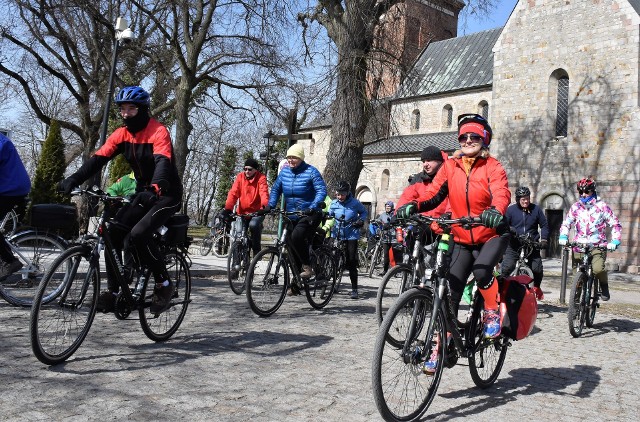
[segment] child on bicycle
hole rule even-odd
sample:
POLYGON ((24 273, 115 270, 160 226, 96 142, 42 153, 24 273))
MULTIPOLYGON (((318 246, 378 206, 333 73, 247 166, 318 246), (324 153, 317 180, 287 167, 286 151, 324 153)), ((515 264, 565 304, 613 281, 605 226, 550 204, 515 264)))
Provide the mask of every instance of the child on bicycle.
MULTIPOLYGON (((618 219, 607 203, 597 196, 596 183, 592 178, 584 178, 577 182, 577 190, 580 197, 578 201, 572 205, 560 229, 559 244, 562 246, 567 245, 569 230, 575 223, 575 231, 574 242, 588 244, 607 244, 607 251, 614 252, 621 243, 621 226, 618 219), (611 241, 607 243, 606 226, 611 227, 611 241)), ((592 253, 592 267, 595 278, 598 279, 601 289, 601 297, 603 301, 608 301, 610 297, 608 282, 608 275, 605 267, 606 253, 596 248, 592 253)), ((575 248, 573 254, 573 266, 576 267, 582 260, 582 254, 575 248)))
MULTIPOLYGON (((24 207, 26 196, 30 194, 31 184, 28 174, 20 157, 14 145, 8 137, 0 133, 0 221, 15 207, 20 206, 24 207)), ((3 234, 0 231, 0 282, 22 268, 23 264, 13 255, 12 251, 3 234)))
POLYGON ((368 214, 363 204, 352 195, 350 184, 344 180, 337 183, 336 194, 336 198, 331 203, 328 210, 328 217, 336 219, 344 219, 344 223, 334 222, 332 229, 332 237, 339 237, 346 240, 346 268, 348 269, 352 288, 350 295, 351 299, 358 299, 358 243, 360 236, 360 228, 363 226, 368 214), (342 232, 337 233, 338 229, 342 232))
MULTIPOLYGON (((497 281, 493 274, 493 269, 503 255, 508 243, 508 227, 504 222, 504 216, 511 196, 505 171, 499 161, 490 155, 489 150, 492 132, 488 123, 482 116, 475 114, 464 114, 458 117, 458 126, 460 149, 452 159, 447 160, 420 198, 399 208, 397 212, 397 218, 407 218, 412 214, 433 209, 448 197, 453 219, 468 216, 480 216, 483 225, 468 229, 460 226, 453 227, 454 244, 450 257, 448 278, 451 290, 452 307, 457 311, 467 279, 472 271, 476 280, 479 291, 484 300, 484 326, 483 333, 485 338, 497 338, 501 332, 501 322, 499 310, 499 290, 497 281)), ((425 363, 425 373, 434 373, 437 365, 437 353, 425 363)))
MULTIPOLYGON (((183 188, 175 163, 173 147, 168 129, 150 116, 150 95, 140 86, 128 86, 121 89, 116 96, 115 101, 118 106, 124 125, 116 130, 109 136, 104 145, 73 174, 59 183, 59 189, 67 194, 94 174, 118 154, 123 154, 134 171, 136 182, 136 193, 131 203, 124 206, 115 217, 117 224, 113 224, 110 233, 116 249, 121 250, 124 244, 134 246, 140 262, 149 266, 155 279, 154 293, 150 311, 157 314, 167 309, 174 290, 174 283, 170 278, 158 245, 152 241, 153 233, 181 208, 183 188)), ((115 277, 111 276, 108 280, 108 289, 100 294, 97 307, 104 312, 113 311, 115 298, 120 288, 115 283, 115 277)), ((107 265, 107 272, 114 274, 117 270, 107 265)))

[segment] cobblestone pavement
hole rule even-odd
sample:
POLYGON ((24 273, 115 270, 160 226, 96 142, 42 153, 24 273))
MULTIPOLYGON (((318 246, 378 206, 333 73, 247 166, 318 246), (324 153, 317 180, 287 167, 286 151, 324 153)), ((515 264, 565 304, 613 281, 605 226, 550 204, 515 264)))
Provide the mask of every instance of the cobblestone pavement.
MULTIPOLYGON (((376 329, 374 300, 379 279, 361 278, 361 300, 350 300, 346 294, 337 295, 323 312, 311 309, 303 296, 287 298, 279 311, 271 318, 259 318, 250 311, 245 296, 235 296, 220 275, 213 277, 196 276, 192 293, 193 301, 179 331, 168 342, 156 344, 144 337, 136 318, 120 322, 111 315, 98 314, 85 343, 67 363, 51 367, 39 363, 30 350, 28 325, 29 311, 0 303, 3 327, 0 331, 0 406, 3 420, 16 421, 156 420, 223 421, 373 421, 380 419, 371 394, 371 356, 376 329)), ((581 339, 569 335, 565 308, 551 300, 542 303, 537 325, 531 337, 513 344, 508 353, 506 363, 496 384, 485 391, 474 386, 465 363, 445 370, 438 394, 427 414, 435 420, 446 421, 469 417, 479 421, 531 418, 538 421, 637 421, 640 356, 640 320, 600 311, 593 329, 586 329, 581 339)))

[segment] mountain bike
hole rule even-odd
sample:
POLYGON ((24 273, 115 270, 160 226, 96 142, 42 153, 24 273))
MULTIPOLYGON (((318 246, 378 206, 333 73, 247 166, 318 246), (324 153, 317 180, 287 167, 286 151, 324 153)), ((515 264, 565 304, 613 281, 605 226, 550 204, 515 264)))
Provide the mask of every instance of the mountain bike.
POLYGON ((534 250, 538 250, 541 249, 541 243, 533 240, 529 234, 518 236, 519 245, 519 256, 514 269, 509 276, 526 275, 533 279, 534 275, 532 270, 528 264, 528 259, 534 250))
POLYGON ((79 348, 87 335, 95 317, 100 286, 100 254, 104 251, 104 257, 115 269, 115 280, 120 287, 120 292, 115 300, 115 316, 119 319, 125 319, 137 309, 143 333, 153 341, 166 341, 175 333, 183 320, 190 302, 191 280, 190 271, 185 257, 188 249, 186 231, 189 217, 173 215, 154 236, 165 258, 168 273, 176 288, 168 309, 158 314, 150 312, 154 282, 152 271, 145 265, 134 261, 132 270, 125 269, 120 256, 115 251, 109 231, 113 217, 126 199, 122 197, 112 197, 96 188, 89 190, 80 189, 72 191, 71 196, 82 195, 97 199, 104 204, 104 210, 99 220, 95 235, 86 237, 78 244, 67 249, 53 263, 40 282, 31 308, 30 331, 31 346, 35 356, 45 364, 54 365, 65 361, 79 348), (54 290, 59 290, 52 301, 43 300, 54 290))
MULTIPOLYGON (((9 246, 14 256, 18 258, 22 264, 22 268, 0 281, 0 296, 12 305, 30 307, 37 288, 46 270, 51 266, 53 262, 68 246, 67 241, 61 237, 51 233, 34 229, 21 231, 6 239, 9 246)), ((42 300, 46 302, 50 301, 59 293, 58 289, 52 289, 42 300)))
POLYGON ((483 333, 483 318, 484 306, 482 296, 477 290, 474 294, 466 322, 461 322, 454 313, 450 298, 450 290, 447 278, 448 266, 445 258, 453 246, 452 225, 461 225, 466 228, 479 224, 479 218, 439 219, 423 217, 435 221, 444 230, 438 242, 435 264, 431 279, 403 293, 386 314, 378 331, 374 348, 372 371, 372 383, 374 398, 378 409, 384 420, 401 421, 415 420, 425 413, 435 397, 445 367, 453 367, 460 357, 468 359, 470 375, 479 388, 487 388, 495 382, 502 368, 510 342, 508 338, 502 335, 494 339, 485 339, 483 333), (433 352, 437 355, 437 368, 431 376, 423 373, 424 364, 433 352))
MULTIPOLYGON (((325 244, 322 248, 329 252, 333 257, 336 267, 336 283, 333 291, 338 294, 346 266, 346 240, 342 238, 342 229, 345 228, 350 227, 355 220, 351 221, 345 221, 344 216, 340 218, 335 218, 336 230, 337 235, 334 237, 328 238, 325 244)), ((357 252, 359 265, 358 270, 361 268, 360 263, 367 260, 365 253, 359 246, 357 252)))
POLYGON ((14 208, 4 216, 4 217, 0 222, 0 232, 7 238, 14 234, 18 226, 19 219, 17 214, 15 208, 14 208))
POLYGON ((300 262, 297 252, 290 244, 290 237, 293 227, 292 216, 302 217, 307 215, 299 211, 286 211, 274 208, 269 214, 282 216, 283 228, 281 235, 273 246, 264 247, 252 260, 246 277, 247 299, 251 308, 257 315, 265 317, 270 316, 278 310, 284 301, 289 287, 296 293, 304 290, 309 304, 316 309, 321 309, 327 305, 333 296, 336 279, 336 268, 333 258, 330 253, 321 248, 310 250, 311 265, 315 273, 311 278, 305 279, 300 277, 300 262))
POLYGON ((239 295, 244 292, 246 283, 245 278, 250 262, 250 256, 252 248, 251 238, 249 234, 249 227, 248 220, 245 225, 244 219, 250 219, 256 215, 254 212, 247 214, 233 214, 232 218, 236 221, 231 224, 238 224, 239 227, 236 229, 229 250, 227 262, 227 278, 231 289, 235 294, 239 295))
POLYGON ((212 226, 209 233, 202 241, 200 248, 200 255, 205 256, 210 253, 219 258, 227 257, 231 243, 231 238, 229 228, 227 223, 222 221, 220 223, 212 226))
POLYGON ((569 331, 573 337, 577 337, 581 336, 584 326, 591 328, 594 322, 596 311, 599 306, 599 300, 600 296, 598 280, 593 274, 592 263, 592 251, 597 250, 606 251, 606 245, 597 245, 572 242, 566 245, 567 248, 575 247, 582 254, 582 260, 578 267, 572 282, 568 312, 569 331))
POLYGON ((402 262, 391 268, 385 274, 379 286, 376 298, 376 314, 378 321, 378 325, 382 322, 384 315, 402 293, 410 288, 418 285, 431 277, 432 273, 432 262, 435 252, 435 246, 433 243, 425 244, 426 236, 431 232, 430 225, 432 221, 419 214, 411 216, 405 223, 413 226, 411 233, 415 240, 409 255, 402 262))
POLYGON ((374 225, 375 229, 376 237, 376 241, 375 245, 369 253, 369 265, 368 276, 371 278, 373 275, 375 269, 383 266, 384 249, 385 245, 383 241, 383 223, 378 220, 372 220, 370 224, 374 225))

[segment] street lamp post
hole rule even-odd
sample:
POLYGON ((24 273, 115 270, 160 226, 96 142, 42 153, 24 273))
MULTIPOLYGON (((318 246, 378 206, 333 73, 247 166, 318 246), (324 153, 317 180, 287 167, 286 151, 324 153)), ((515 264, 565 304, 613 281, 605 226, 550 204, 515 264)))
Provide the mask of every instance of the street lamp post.
POLYGON ((265 140, 266 151, 265 166, 265 174, 268 180, 269 176, 269 164, 271 149, 275 144, 275 138, 273 137, 274 133, 271 130, 262 136, 265 140))

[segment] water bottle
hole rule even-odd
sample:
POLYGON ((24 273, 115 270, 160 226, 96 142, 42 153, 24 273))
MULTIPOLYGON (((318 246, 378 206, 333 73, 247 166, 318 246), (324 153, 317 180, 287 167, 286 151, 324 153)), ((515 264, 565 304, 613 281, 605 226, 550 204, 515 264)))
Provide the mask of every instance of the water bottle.
POLYGON ((396 240, 398 243, 402 243, 404 239, 402 227, 396 227, 395 232, 396 236, 396 240))

